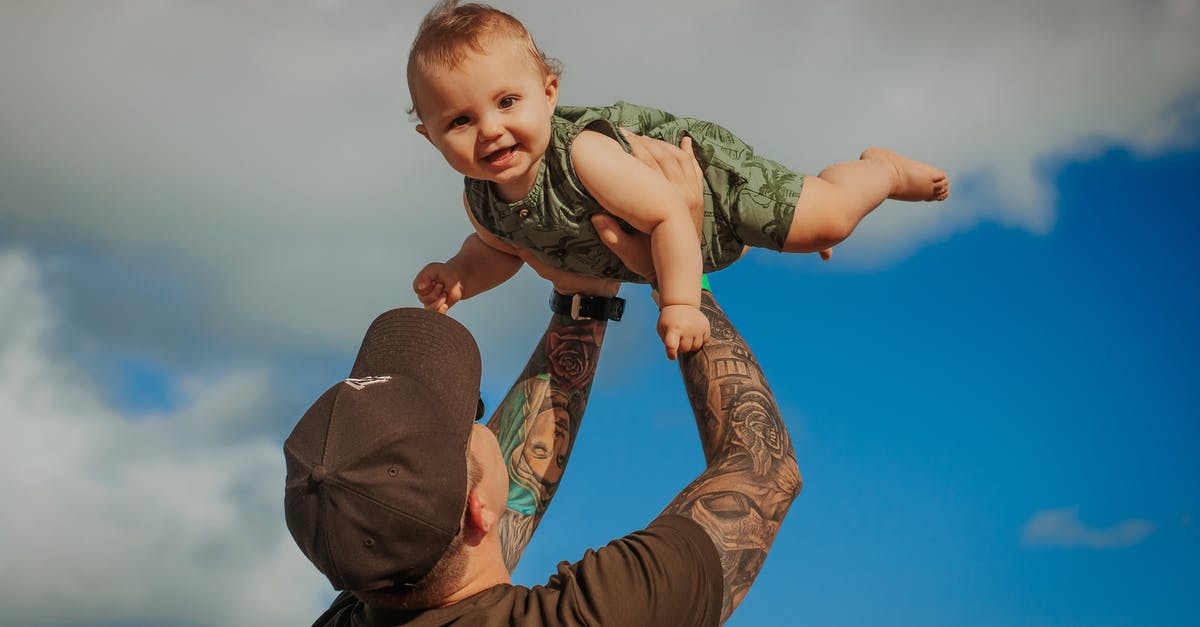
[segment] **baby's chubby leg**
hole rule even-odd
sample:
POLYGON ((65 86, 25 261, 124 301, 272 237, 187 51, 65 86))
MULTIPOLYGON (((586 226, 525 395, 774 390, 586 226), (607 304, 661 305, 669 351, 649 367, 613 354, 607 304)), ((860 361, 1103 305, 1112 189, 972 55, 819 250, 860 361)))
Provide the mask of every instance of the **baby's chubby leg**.
POLYGON ((883 148, 870 148, 862 153, 858 161, 837 163, 823 170, 818 176, 806 176, 784 248, 785 252, 811 252, 824 251, 846 239, 865 216, 887 199, 907 201, 942 201, 949 195, 949 180, 945 172, 931 165, 917 161, 883 148))

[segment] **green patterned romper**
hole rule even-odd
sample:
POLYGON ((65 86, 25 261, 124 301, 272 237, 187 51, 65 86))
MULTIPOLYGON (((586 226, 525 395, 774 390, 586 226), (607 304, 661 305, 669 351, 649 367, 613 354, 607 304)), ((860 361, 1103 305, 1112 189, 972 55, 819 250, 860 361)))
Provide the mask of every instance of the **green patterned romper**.
MULTIPOLYGON (((588 218, 604 210, 579 181, 571 163, 570 148, 576 136, 584 129, 600 132, 618 141, 628 153, 631 149, 618 127, 677 145, 684 135, 691 136, 705 182, 705 213, 702 248, 705 272, 720 270, 739 258, 745 245, 782 250, 804 178, 775 162, 754 155, 751 147, 717 124, 690 118, 679 118, 662 111, 621 102, 606 108, 558 107, 552 120, 551 139, 533 187, 525 199, 510 204, 497 196, 487 181, 465 178, 467 205, 481 227, 503 240, 530 251, 548 265, 579 274, 642 283, 646 280, 626 269, 617 257, 600 241, 588 218)), ((622 226, 632 233, 632 227, 622 221, 622 226)))

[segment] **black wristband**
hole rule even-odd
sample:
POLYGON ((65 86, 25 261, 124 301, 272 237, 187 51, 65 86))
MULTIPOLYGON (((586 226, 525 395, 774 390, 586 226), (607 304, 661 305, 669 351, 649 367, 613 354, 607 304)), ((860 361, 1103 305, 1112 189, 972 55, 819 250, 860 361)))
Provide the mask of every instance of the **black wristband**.
POLYGON ((588 296, 579 294, 569 295, 564 295, 552 289, 549 301, 551 311, 557 314, 566 315, 576 320, 608 320, 619 321, 623 315, 625 300, 619 297, 588 296))

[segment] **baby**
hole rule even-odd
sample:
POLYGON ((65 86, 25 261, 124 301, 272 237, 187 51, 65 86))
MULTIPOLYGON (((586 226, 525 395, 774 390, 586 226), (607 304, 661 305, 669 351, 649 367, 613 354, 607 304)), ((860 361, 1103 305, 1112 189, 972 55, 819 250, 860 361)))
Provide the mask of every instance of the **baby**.
POLYGON ((708 321, 699 310, 701 275, 733 264, 750 245, 788 252, 819 252, 826 258, 831 247, 848 237, 863 217, 888 198, 909 201, 945 200, 950 190, 945 172, 880 147, 865 150, 857 161, 834 164, 815 176, 805 176, 759 156, 730 132, 712 123, 625 103, 599 108, 558 106, 558 65, 544 56, 519 20, 490 7, 447 0, 438 4, 423 20, 409 56, 407 74, 418 130, 465 179, 464 205, 475 229, 455 256, 444 263, 430 263, 414 278, 413 289, 427 308, 443 312, 458 301, 489 290, 513 276, 525 260, 535 260, 569 272, 622 281, 646 281, 624 267, 598 238, 588 218, 602 211, 612 215, 626 228, 649 234, 660 308, 658 328, 669 358, 701 347, 708 336, 708 321), (700 236, 682 198, 662 175, 632 156, 622 129, 677 144, 689 137, 705 181, 705 214, 700 236))

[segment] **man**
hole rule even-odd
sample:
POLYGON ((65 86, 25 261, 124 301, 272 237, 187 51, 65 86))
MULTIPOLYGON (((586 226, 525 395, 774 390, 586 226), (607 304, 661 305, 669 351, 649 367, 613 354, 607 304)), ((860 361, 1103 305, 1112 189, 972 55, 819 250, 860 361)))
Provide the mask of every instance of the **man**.
MULTIPOLYGON (((650 525, 560 568, 543 587, 513 586, 509 575, 551 499, 577 434, 606 323, 557 314, 525 369, 486 428, 478 424, 479 354, 467 330, 445 315, 414 309, 385 312, 368 329, 349 379, 328 390, 301 419, 285 445, 288 467, 285 509, 289 529, 305 554, 342 593, 315 626, 445 625, 716 625, 725 620, 746 594, 801 483, 788 434, 762 372, 750 351, 706 290, 701 306, 712 327, 712 339, 701 351, 682 356, 681 365, 708 466, 650 525)), ((653 273, 644 241, 623 233, 610 219, 596 221, 605 240, 633 270, 653 273)), ((652 157, 670 179, 695 183, 695 174, 670 173, 662 156, 652 157)), ((614 297, 617 285, 589 285, 586 289, 602 299, 614 297)))

